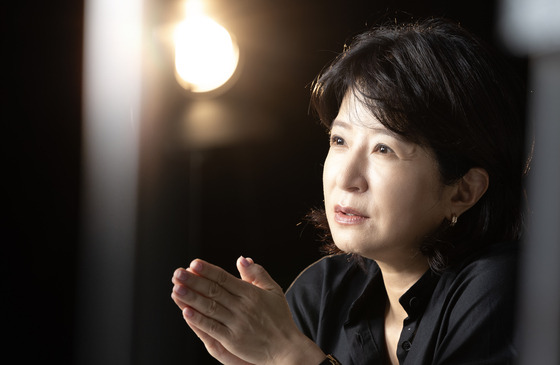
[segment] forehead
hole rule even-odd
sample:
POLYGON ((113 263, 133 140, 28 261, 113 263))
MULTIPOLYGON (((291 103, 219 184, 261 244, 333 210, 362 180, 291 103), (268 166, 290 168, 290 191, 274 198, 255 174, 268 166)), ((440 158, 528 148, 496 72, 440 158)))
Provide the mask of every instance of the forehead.
POLYGON ((347 91, 342 101, 337 115, 331 125, 331 129, 337 127, 344 128, 348 128, 355 126, 367 128, 371 130, 388 134, 399 139, 403 137, 390 130, 379 121, 370 108, 363 100, 363 96, 357 91, 352 89, 347 91))
POLYGON ((333 124, 339 121, 350 122, 354 123, 358 122, 365 126, 377 126, 381 124, 373 114, 371 110, 367 106, 360 95, 359 92, 354 89, 349 89, 345 94, 342 101, 337 115, 333 124))

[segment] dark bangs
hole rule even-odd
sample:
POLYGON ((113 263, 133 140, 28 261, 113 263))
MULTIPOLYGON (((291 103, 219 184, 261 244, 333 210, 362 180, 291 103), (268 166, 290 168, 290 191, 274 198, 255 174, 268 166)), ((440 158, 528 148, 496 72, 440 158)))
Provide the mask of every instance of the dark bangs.
POLYGON ((380 27, 357 36, 351 44, 314 83, 311 104, 323 124, 329 127, 336 116, 345 93, 349 90, 359 93, 360 99, 386 128, 413 142, 433 150, 442 164, 452 168, 442 167, 442 176, 447 184, 454 182, 466 173, 470 164, 467 157, 461 153, 468 143, 462 130, 475 128, 472 116, 480 108, 472 94, 482 92, 488 82, 478 82, 484 75, 477 75, 476 70, 488 67, 488 65, 472 65, 479 62, 477 54, 482 47, 478 43, 465 41, 462 29, 440 20, 434 20, 421 24, 380 27), (456 35, 446 34, 452 30, 456 35), (446 162, 453 154, 452 161, 446 162))

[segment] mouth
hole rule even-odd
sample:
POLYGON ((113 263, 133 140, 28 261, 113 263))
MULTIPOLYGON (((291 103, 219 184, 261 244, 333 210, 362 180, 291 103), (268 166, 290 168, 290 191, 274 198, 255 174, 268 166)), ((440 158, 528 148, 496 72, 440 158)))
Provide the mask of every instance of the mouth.
POLYGON ((334 218, 337 223, 345 225, 349 225, 358 224, 362 223, 370 217, 354 209, 349 207, 345 207, 337 205, 334 210, 335 213, 334 218))

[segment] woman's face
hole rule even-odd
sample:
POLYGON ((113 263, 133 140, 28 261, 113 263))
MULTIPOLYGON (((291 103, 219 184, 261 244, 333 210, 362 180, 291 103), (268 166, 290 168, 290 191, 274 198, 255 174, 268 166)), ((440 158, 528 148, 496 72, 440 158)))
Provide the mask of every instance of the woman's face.
POLYGON ((348 92, 332 125, 329 152, 325 161, 323 177, 325 205, 329 225, 335 244, 345 252, 354 253, 379 261, 390 263, 404 262, 408 258, 420 258, 418 248, 423 238, 439 226, 443 220, 450 212, 451 189, 440 181, 437 164, 431 152, 415 144, 404 140, 384 127, 363 105, 352 92, 348 92))

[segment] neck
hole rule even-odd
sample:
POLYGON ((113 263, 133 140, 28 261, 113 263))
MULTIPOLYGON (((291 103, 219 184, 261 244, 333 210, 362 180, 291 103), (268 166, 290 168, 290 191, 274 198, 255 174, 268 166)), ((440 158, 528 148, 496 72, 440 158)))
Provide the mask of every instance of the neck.
POLYGON ((420 255, 415 255, 407 260, 401 258, 397 260, 392 260, 393 264, 386 261, 377 261, 381 271, 387 295, 387 301, 384 321, 385 343, 387 350, 388 360, 390 364, 398 364, 397 351, 399 337, 400 337, 404 320, 407 316, 407 312, 401 305, 399 301, 400 297, 413 286, 426 271, 428 268, 428 264, 425 258, 420 255))
POLYGON ((388 302, 386 315, 396 319, 403 319, 407 316, 406 312, 399 302, 400 297, 417 282, 424 273, 428 270, 429 266, 425 258, 421 257, 416 260, 411 260, 403 264, 397 266, 388 264, 383 262, 377 262, 381 270, 388 299, 388 302))

